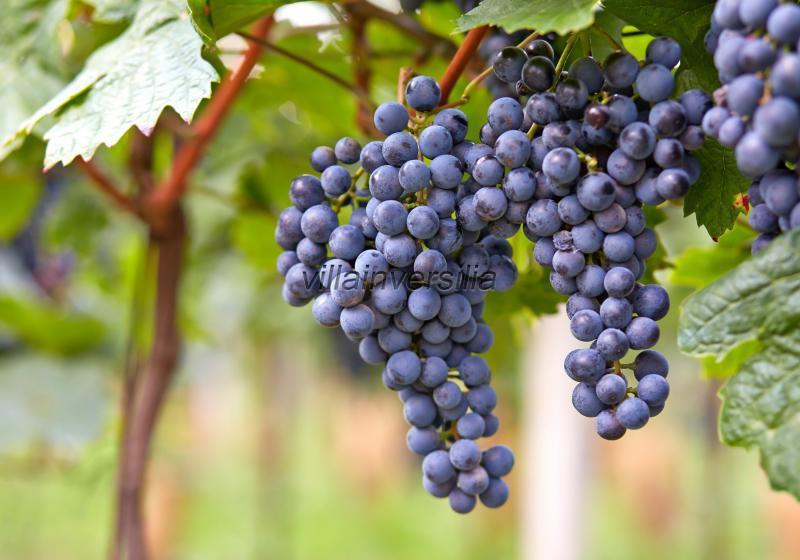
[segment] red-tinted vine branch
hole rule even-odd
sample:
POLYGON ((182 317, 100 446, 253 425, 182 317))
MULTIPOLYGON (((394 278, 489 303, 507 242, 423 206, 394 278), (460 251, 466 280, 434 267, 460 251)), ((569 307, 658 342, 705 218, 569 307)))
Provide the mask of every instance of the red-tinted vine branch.
MULTIPOLYGON (((192 135, 180 145, 170 173, 162 186, 153 188, 151 149, 150 142, 135 138, 129 163, 130 170, 140 190, 149 196, 140 216, 149 226, 150 234, 149 247, 156 255, 156 292, 152 344, 147 358, 136 364, 136 373, 126 375, 123 407, 124 423, 119 472, 116 529, 112 555, 115 560, 147 560, 148 554, 142 508, 148 457, 157 419, 176 367, 180 349, 180 335, 177 325, 178 298, 186 231, 186 225, 180 202, 186 191, 187 180, 253 69, 262 51, 262 46, 255 42, 251 42, 239 67, 232 73, 225 77, 192 129, 192 135)), ((112 183, 89 166, 87 172, 104 191, 114 199, 117 192, 112 183)), ((253 37, 264 38, 273 24, 273 19, 267 16, 254 26, 253 37)))
POLYGON ((177 324, 177 316, 180 281, 186 232, 185 220, 180 206, 173 209, 169 222, 170 230, 161 234, 151 233, 150 247, 157 252, 155 313, 152 343, 149 355, 136 377, 129 406, 129 424, 125 431, 122 454, 124 458, 120 471, 118 510, 120 533, 115 540, 114 559, 146 560, 148 556, 142 512, 143 494, 147 463, 156 421, 176 366, 180 349, 180 336, 177 324))
POLYGON ((469 31, 464 40, 451 60, 440 81, 440 85, 442 94, 440 104, 443 105, 447 103, 451 92, 458 79, 477 50, 479 46, 489 29, 489 26, 482 26, 469 31))
MULTIPOLYGON (((352 12, 348 21, 352 36, 351 54, 353 67, 353 76, 355 84, 364 91, 369 91, 371 73, 367 58, 369 47, 366 36, 366 20, 360 15, 352 12)), ((356 108, 356 123, 361 130, 366 133, 372 133, 374 129, 372 114, 374 106, 365 103, 359 97, 356 108)))

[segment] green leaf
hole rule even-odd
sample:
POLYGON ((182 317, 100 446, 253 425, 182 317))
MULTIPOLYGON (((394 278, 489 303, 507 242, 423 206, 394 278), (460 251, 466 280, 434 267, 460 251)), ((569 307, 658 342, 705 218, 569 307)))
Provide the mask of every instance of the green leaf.
POLYGON ((189 5, 194 23, 201 35, 209 42, 213 42, 226 35, 241 29, 270 11, 282 5, 294 3, 301 0, 189 0, 189 5))
POLYGON ((218 79, 216 72, 201 56, 202 41, 193 28, 183 5, 175 0, 166 1, 150 0, 142 4, 131 26, 119 37, 99 49, 88 59, 84 68, 64 89, 22 124, 13 135, 6 137, 0 149, 28 134, 46 117, 54 115, 55 124, 43 135, 46 141, 45 168, 49 168, 60 162, 67 166, 77 155, 89 160, 101 144, 114 145, 133 125, 149 135, 163 110, 169 105, 187 122, 191 119, 199 103, 211 94, 211 83, 218 79))
POLYGON ((681 44, 682 52, 681 64, 678 71, 678 84, 692 84, 692 87, 702 87, 710 92, 719 86, 717 74, 710 56, 704 47, 704 36, 710 25, 710 18, 716 0, 604 0, 603 4, 606 9, 640 30, 654 36, 663 35, 672 37, 681 44), (692 77, 681 77, 686 72, 692 77))
MULTIPOLYGON (((0 114, 0 140, 12 135, 22 122, 56 94, 63 87, 64 82, 55 69, 62 58, 57 37, 57 27, 66 15, 67 4, 66 0, 10 0, 3 8, 3 16, 0 20, 0 107, 4 108, 0 114)), ((0 160, 19 147, 23 141, 21 137, 0 146, 0 160)))
POLYGON ((6 60, 0 60, 0 105, 3 109, 0 113, 0 139, 10 138, 0 146, 0 161, 17 148, 24 142, 24 136, 15 136, 18 125, 59 92, 63 86, 63 82, 52 74, 46 71, 34 60, 27 60, 19 65, 6 60))
POLYGON ((718 238, 727 230, 732 228, 741 210, 734 205, 736 196, 746 191, 751 182, 738 171, 733 152, 712 139, 707 139, 703 147, 694 154, 700 163, 702 171, 698 182, 691 188, 684 201, 684 216, 694 214, 698 225, 705 227, 712 237, 718 238))
POLYGON ((483 25, 502 26, 508 33, 523 29, 535 29, 541 33, 554 32, 562 35, 586 28, 592 24, 595 16, 594 10, 598 0, 485 0, 475 8, 457 20, 457 31, 465 31, 483 25))
POLYGON ((751 340, 742 343, 732 348, 722 360, 718 360, 711 356, 708 356, 701 359, 703 373, 704 377, 727 378, 731 377, 737 373, 745 362, 754 355, 761 351, 761 345, 759 341, 755 340, 751 340))
POLYGON ((601 10, 596 13, 594 24, 586 32, 588 33, 592 56, 597 60, 602 62, 608 55, 617 50, 608 37, 622 45, 622 30, 624 26, 624 21, 613 14, 605 10, 601 10))
POLYGON ((673 261, 673 269, 670 278, 670 284, 690 287, 696 289, 701 289, 735 268, 750 257, 750 246, 755 234, 752 230, 742 226, 738 226, 720 238, 719 242, 703 247, 689 247, 673 261))
POLYGON ((2 48, 4 62, 20 64, 30 58, 35 58, 45 66, 57 62, 60 57, 63 46, 57 35, 59 27, 67 14, 69 0, 6 0, 3 4, 3 16, 0 20, 0 48, 2 48))
POLYGON ((65 310, 52 304, 30 299, 26 300, 0 295, 0 327, 10 332, 14 336, 30 346, 51 353, 65 355, 75 355, 96 347, 105 337, 105 327, 98 319, 78 312, 65 310))
POLYGON ((800 500, 800 329, 800 230, 795 230, 779 237, 760 253, 685 301, 681 316, 678 343, 684 352, 697 356, 710 356, 720 361, 733 351, 752 353, 756 347, 761 350, 747 359, 721 392, 723 404, 720 420, 720 435, 726 444, 745 447, 757 446, 760 450, 762 463, 774 489, 789 491, 800 500))

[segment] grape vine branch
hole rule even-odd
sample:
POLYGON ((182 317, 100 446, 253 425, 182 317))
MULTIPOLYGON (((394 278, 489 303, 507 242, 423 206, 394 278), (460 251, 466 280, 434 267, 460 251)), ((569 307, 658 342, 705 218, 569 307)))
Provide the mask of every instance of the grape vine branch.
POLYGON ((135 356, 128 360, 133 371, 126 377, 117 492, 117 510, 111 556, 116 560, 138 560, 148 558, 142 515, 142 501, 148 455, 156 423, 179 357, 181 341, 176 319, 179 302, 179 291, 187 227, 180 203, 186 192, 188 179, 259 59, 264 47, 262 43, 275 22, 270 15, 254 24, 248 47, 238 68, 223 79, 201 116, 190 129, 191 134, 181 145, 166 180, 156 188, 152 188, 152 140, 137 135, 132 143, 130 171, 139 189, 139 196, 133 198, 125 194, 91 161, 78 160, 78 165, 97 188, 117 206, 141 219, 149 228, 149 251, 157 254, 156 271, 156 289, 152 346, 146 360, 135 356))
POLYGON ((446 105, 453 88, 458 79, 473 56, 481 42, 489 30, 489 26, 483 26, 470 30, 464 40, 451 60, 440 81, 441 95, 441 105, 446 105))

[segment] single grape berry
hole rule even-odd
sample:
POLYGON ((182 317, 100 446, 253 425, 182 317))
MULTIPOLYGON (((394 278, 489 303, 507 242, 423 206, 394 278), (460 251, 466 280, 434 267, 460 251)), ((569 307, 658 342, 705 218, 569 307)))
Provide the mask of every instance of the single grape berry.
POLYGON ((410 80, 406 87, 406 100, 413 109, 423 112, 431 111, 439 104, 441 97, 441 91, 437 82, 432 78, 428 76, 416 76, 410 80))

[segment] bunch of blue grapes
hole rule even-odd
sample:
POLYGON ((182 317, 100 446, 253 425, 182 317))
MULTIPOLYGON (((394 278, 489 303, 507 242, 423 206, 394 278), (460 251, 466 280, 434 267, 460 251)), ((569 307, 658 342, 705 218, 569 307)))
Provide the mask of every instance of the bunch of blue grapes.
POLYGON ((661 286, 640 284, 648 259, 658 247, 656 235, 647 225, 643 207, 682 199, 699 177, 700 165, 692 153, 704 144, 701 121, 712 100, 701 90, 690 90, 673 100, 675 85, 673 71, 680 61, 681 47, 671 38, 657 37, 648 46, 643 64, 626 52, 613 52, 601 64, 590 57, 576 59, 565 74, 555 77, 555 66, 548 56, 532 56, 504 48, 493 69, 507 81, 518 78, 532 92, 524 108, 514 99, 505 98, 494 101, 481 134, 485 156, 471 167, 473 179, 488 186, 474 195, 477 216, 514 207, 489 227, 499 237, 514 230, 516 216, 523 216, 523 232, 534 244, 534 259, 550 271, 550 283, 558 293, 568 296, 567 311, 573 336, 591 347, 572 351, 565 359, 566 373, 577 382, 571 401, 582 415, 596 418, 596 432, 605 439, 619 439, 629 429, 639 429, 662 410, 669 392, 667 360, 652 348, 661 336, 657 322, 669 311, 669 296, 661 286), (532 124, 527 135, 517 130, 527 117, 532 124), (631 350, 641 351, 630 364, 622 361, 631 350), (626 376, 625 370, 631 370, 638 384, 626 376), (517 204, 528 205, 524 214, 517 204), (502 179, 500 190, 492 186, 502 179))
POLYGON ((734 149, 738 168, 746 177, 755 180, 748 192, 751 208, 749 216, 751 226, 760 234, 753 244, 752 251, 756 253, 781 233, 800 226, 800 188, 798 184, 797 163, 800 152, 800 57, 800 7, 795 3, 780 3, 776 0, 719 0, 716 4, 706 41, 723 85, 715 94, 716 106, 706 114, 702 125, 706 134, 717 139, 722 145, 734 149))
POLYGON ((299 175, 290 186, 292 206, 281 212, 275 236, 283 251, 276 266, 284 278, 283 297, 293 307, 311 303, 313 315, 322 326, 339 328, 358 345, 363 361, 382 366, 383 384, 399 394, 408 424, 407 446, 422 458, 423 486, 433 497, 448 498, 453 511, 467 514, 479 500, 487 507, 500 507, 510 494, 503 478, 515 463, 512 451, 501 444, 482 451, 476 440, 496 434, 499 419, 493 414, 497 400, 487 362, 480 355, 493 346, 493 333, 483 319, 485 298, 490 290, 504 291, 513 287, 518 275, 509 243, 478 217, 466 227, 457 219, 457 208, 477 189, 474 180, 463 175, 474 144, 465 140, 468 127, 466 115, 457 109, 438 110, 441 94, 436 80, 419 75, 408 82, 405 99, 412 112, 400 103, 383 103, 374 114, 374 125, 386 138, 362 146, 353 138, 341 138, 334 147, 318 147, 311 153, 311 166, 317 174, 299 175))

